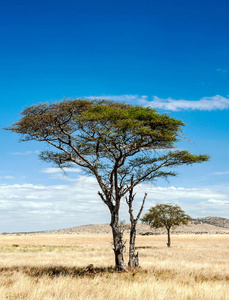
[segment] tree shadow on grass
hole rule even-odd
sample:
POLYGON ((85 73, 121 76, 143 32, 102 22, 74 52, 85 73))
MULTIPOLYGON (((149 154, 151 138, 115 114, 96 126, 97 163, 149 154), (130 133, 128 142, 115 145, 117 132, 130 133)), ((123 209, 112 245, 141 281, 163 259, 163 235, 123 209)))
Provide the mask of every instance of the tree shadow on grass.
POLYGON ((93 277, 97 275, 101 275, 106 273, 115 273, 116 271, 114 267, 94 267, 92 263, 86 267, 78 267, 56 266, 43 266, 39 267, 33 266, 22 266, 4 267, 0 268, 0 272, 3 274, 4 273, 8 273, 18 272, 23 273, 31 277, 40 277, 47 276, 51 278, 57 277, 60 276, 83 277, 93 277))
MULTIPOLYGON (((140 268, 134 270, 127 268, 127 272, 120 271, 116 271, 114 267, 95 267, 91 264, 85 267, 78 267, 56 266, 23 266, 1 267, 0 270, 0 275, 10 277, 17 272, 31 277, 36 278, 48 277, 53 279, 59 277, 88 277, 93 279, 97 276, 106 276, 110 274, 117 273, 123 273, 124 277, 128 279, 132 278, 136 275, 140 275, 140 276, 149 274, 157 280, 159 279, 164 281, 169 279, 170 280, 181 276, 176 271, 169 269, 163 269, 151 268, 151 270, 144 270, 140 268)), ((225 282, 229 281, 229 275, 214 273, 216 274, 206 274, 199 272, 192 272, 187 275, 187 283, 189 284, 191 279, 196 282, 221 281, 225 282)))

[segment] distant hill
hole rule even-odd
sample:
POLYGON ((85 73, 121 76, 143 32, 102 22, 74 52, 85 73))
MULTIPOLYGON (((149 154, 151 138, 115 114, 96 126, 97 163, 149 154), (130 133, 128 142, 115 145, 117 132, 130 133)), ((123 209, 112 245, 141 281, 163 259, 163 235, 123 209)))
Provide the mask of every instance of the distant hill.
POLYGON ((202 223, 210 224, 216 226, 225 228, 229 228, 229 220, 225 218, 218 217, 214 217, 208 216, 210 217, 200 218, 194 219, 194 224, 204 224, 202 223))
MULTIPOLYGON (((225 218, 215 217, 207 217, 205 218, 200 218, 194 219, 191 223, 186 226, 180 226, 172 230, 172 234, 216 234, 229 234, 229 220, 225 218)), ((111 234, 111 228, 109 224, 101 224, 97 225, 86 225, 63 229, 39 232, 34 232, 14 233, 17 234, 28 234, 32 235, 43 234, 81 234, 85 235, 102 234, 111 234)), ((138 223, 137 226, 137 234, 144 235, 149 235, 166 234, 166 231, 163 229, 159 229, 155 230, 144 224, 138 223)), ((129 233, 129 229, 130 225, 127 223, 122 225, 126 227, 124 233, 129 233)))

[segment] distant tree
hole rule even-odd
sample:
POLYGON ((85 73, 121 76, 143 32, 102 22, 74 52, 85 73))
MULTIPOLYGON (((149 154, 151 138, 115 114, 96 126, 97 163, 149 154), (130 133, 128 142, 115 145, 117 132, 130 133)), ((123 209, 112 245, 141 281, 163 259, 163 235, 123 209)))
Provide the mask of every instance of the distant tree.
MULTIPOLYGON (((170 169, 180 165, 190 165, 194 163, 200 163, 208 160, 208 155, 194 155, 184 150, 174 150, 174 143, 181 139, 183 122, 165 114, 160 114, 154 109, 117 102, 99 99, 90 100, 84 99, 75 99, 49 104, 40 104, 25 108, 19 121, 6 129, 20 134, 22 142, 32 140, 44 142, 51 146, 54 151, 44 151, 39 155, 42 160, 53 163, 61 168, 68 166, 78 165, 95 177, 100 187, 99 195, 104 204, 108 207, 111 217, 110 227, 112 228, 116 270, 125 270, 126 268, 123 257, 124 245, 122 231, 119 224, 119 215, 121 200, 128 192, 130 197, 127 201, 131 212, 133 197, 133 190, 139 183, 151 182, 158 178, 164 178, 177 175, 170 169)), ((136 222, 132 221, 132 233, 136 232, 136 222)), ((132 256, 135 260, 134 247, 131 247, 132 256)), ((135 239, 130 239, 131 246, 135 243, 135 239)))
POLYGON ((185 213, 180 207, 176 205, 164 204, 158 204, 154 207, 150 208, 148 213, 145 214, 141 220, 144 223, 149 225, 153 228, 160 228, 165 227, 167 231, 168 239, 167 246, 169 247, 171 246, 170 229, 176 227, 180 225, 186 225, 192 220, 190 216, 186 214, 185 213))

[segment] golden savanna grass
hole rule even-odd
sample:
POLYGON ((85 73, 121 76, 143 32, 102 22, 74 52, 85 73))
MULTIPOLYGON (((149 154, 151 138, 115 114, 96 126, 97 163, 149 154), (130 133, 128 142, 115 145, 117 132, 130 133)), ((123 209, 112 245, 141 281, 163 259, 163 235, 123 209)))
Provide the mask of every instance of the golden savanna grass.
MULTIPOLYGON (((166 248, 166 236, 137 236, 137 243, 141 268, 136 271, 129 271, 125 273, 118 273, 113 270, 114 261, 111 236, 107 235, 24 235, 19 236, 11 235, 0 235, 0 256, 1 260, 0 271, 0 299, 64 299, 75 299, 79 300, 96 299, 122 300, 153 299, 204 299, 208 300, 219 299, 229 299, 229 270, 228 266, 229 250, 229 235, 194 235, 172 236, 172 248, 166 248)), ((127 249, 126 262, 128 253, 127 249)))

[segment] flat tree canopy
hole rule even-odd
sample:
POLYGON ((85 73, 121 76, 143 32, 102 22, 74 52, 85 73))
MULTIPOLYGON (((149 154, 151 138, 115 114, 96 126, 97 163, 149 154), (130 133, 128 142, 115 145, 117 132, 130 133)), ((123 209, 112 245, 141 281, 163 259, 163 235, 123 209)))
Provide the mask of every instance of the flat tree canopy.
POLYGON ((185 150, 175 150, 175 142, 182 138, 182 130, 183 122, 165 114, 159 114, 155 109, 136 106, 120 102, 115 102, 99 99, 90 100, 84 99, 77 99, 48 104, 50 103, 40 104, 25 108, 20 120, 7 129, 20 134, 22 141, 36 140, 45 142, 52 146, 52 150, 42 152, 39 157, 45 161, 50 162, 60 167, 78 165, 96 178, 100 188, 99 194, 102 200, 109 208, 111 215, 111 226, 113 231, 114 247, 117 269, 125 268, 122 255, 123 245, 118 223, 120 203, 122 197, 140 183, 176 175, 173 168, 180 165, 198 163, 209 160, 207 155, 194 155, 185 150))

